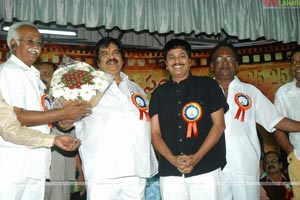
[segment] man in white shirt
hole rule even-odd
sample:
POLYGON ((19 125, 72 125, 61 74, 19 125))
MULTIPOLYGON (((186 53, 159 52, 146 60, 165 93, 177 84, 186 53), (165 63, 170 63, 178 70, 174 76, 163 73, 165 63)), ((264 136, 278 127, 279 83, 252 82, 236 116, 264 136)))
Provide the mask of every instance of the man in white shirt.
POLYGON ((273 104, 254 86, 240 81, 236 75, 238 67, 238 55, 236 50, 233 45, 225 41, 221 41, 211 52, 211 69, 215 75, 215 79, 223 90, 230 108, 225 115, 225 125, 226 157, 227 163, 222 172, 222 200, 250 200, 259 199, 260 190, 259 183, 259 163, 261 151, 256 129, 256 123, 262 125, 267 131, 272 132, 276 129, 292 132, 300 130, 300 123, 283 117, 282 115, 278 114, 273 104))
MULTIPOLYGON (((294 77, 293 81, 282 86, 276 91, 275 97, 274 104, 280 114, 295 120, 300 120, 300 66, 300 49, 298 49, 293 52, 290 66, 293 77, 294 77)), ((300 132, 284 132, 280 130, 276 130, 275 135, 276 140, 287 154, 288 156, 287 160, 289 164, 288 169, 290 180, 292 184, 293 189, 294 199, 300 199, 300 132), (287 136, 288 133, 289 139, 287 136)))
MULTIPOLYGON (((121 71, 124 64, 124 54, 121 42, 111 37, 107 37, 100 40, 96 46, 96 59, 97 67, 102 71, 108 73, 114 77, 114 80, 102 97, 98 104, 92 109, 93 113, 74 125, 77 138, 81 139, 81 144, 79 151, 83 166, 83 170, 87 188, 87 196, 88 200, 93 200, 97 199, 106 200, 140 200, 144 199, 144 195, 146 179, 157 173, 157 161, 151 143, 150 121, 147 110, 148 104, 145 93, 137 84, 129 80, 128 76, 121 71)), ((69 126, 64 123, 64 126, 69 126)))
MULTIPOLYGON (((45 85, 39 80, 39 71, 35 68, 32 65, 40 55, 42 44, 40 34, 37 29, 33 24, 26 22, 18 22, 10 27, 7 37, 7 43, 12 54, 6 62, 0 65, 0 91, 6 102, 12 106, 21 124, 40 131, 48 135, 50 130, 48 123, 60 120, 75 120, 90 113, 90 109, 78 102, 71 103, 60 109, 45 111, 43 110, 42 99, 44 93, 45 85)), ((40 148, 30 149, 24 146, 5 141, 0 137, 0 175, 1 179, 0 186, 0 199, 11 200, 9 199, 28 200, 44 200, 44 185, 46 177, 49 175, 50 155, 50 150, 45 148, 40 148)))

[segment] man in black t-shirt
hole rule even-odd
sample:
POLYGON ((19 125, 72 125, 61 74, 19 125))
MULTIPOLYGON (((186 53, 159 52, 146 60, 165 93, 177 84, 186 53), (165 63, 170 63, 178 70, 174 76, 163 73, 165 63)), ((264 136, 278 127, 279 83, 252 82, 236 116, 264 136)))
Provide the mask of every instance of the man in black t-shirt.
POLYGON ((201 77, 193 76, 190 71, 191 63, 191 47, 186 41, 179 39, 171 39, 165 46, 163 50, 166 68, 170 72, 171 76, 170 80, 166 83, 158 87, 152 94, 150 103, 149 112, 151 118, 152 136, 152 144, 160 155, 159 169, 162 198, 176 200, 217 200, 221 198, 220 177, 220 171, 226 163, 225 154, 225 141, 223 132, 225 127, 224 114, 228 108, 225 97, 222 91, 216 81, 208 77, 201 77))

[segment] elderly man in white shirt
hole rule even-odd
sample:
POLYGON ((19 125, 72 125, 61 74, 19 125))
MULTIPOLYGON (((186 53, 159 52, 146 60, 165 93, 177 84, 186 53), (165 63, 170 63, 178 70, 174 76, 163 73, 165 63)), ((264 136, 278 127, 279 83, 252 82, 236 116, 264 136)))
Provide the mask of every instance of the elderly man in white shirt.
MULTIPOLYGON (((45 85, 39 80, 39 71, 32 66, 39 56, 41 51, 41 38, 37 28, 33 24, 26 22, 18 22, 10 27, 7 38, 7 43, 12 54, 6 62, 0 65, 0 91, 6 102, 12 106, 21 124, 44 133, 49 134, 50 130, 48 123, 54 122, 60 120, 75 120, 91 112, 88 107, 78 102, 74 102, 60 109, 45 111, 41 102, 44 93, 45 85)), ((50 155, 50 150, 45 148, 38 148, 32 149, 6 141, 0 138, 0 175, 1 179, 0 186, 0 199, 11 200, 9 199, 28 200, 44 200, 44 195, 45 178, 49 175, 50 155)))

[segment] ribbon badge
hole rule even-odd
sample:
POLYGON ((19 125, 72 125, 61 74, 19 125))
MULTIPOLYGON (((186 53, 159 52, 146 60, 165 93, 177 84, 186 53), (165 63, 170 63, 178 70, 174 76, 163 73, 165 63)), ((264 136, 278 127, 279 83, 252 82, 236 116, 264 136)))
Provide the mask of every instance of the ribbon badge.
POLYGON ((237 112, 235 116, 235 120, 236 119, 238 120, 240 117, 241 114, 241 121, 244 122, 245 115, 245 111, 251 108, 252 104, 252 102, 251 98, 247 95, 241 93, 237 93, 235 96, 235 102, 238 106, 239 107, 237 112))
POLYGON ((186 138, 190 138, 192 134, 192 130, 194 133, 194 138, 198 137, 198 132, 196 122, 200 120, 202 116, 202 107, 196 102, 190 102, 183 106, 181 113, 183 120, 187 122, 188 124, 187 133, 186 138))
MULTIPOLYGON (((52 109, 52 102, 50 96, 48 94, 44 94, 43 96, 42 94, 41 101, 42 107, 44 111, 48 111, 48 110, 52 109)), ((48 123, 49 128, 50 128, 54 127, 52 125, 52 123, 48 123)))
POLYGON ((144 120, 143 119, 144 114, 146 118, 146 121, 150 121, 150 119, 149 115, 147 111, 148 109, 148 105, 146 100, 143 95, 137 93, 133 93, 131 97, 131 99, 134 105, 139 109, 140 113, 140 120, 144 120))
POLYGON ((44 94, 41 98, 41 103, 44 111, 48 111, 48 110, 52 109, 52 102, 50 96, 48 94, 44 94))

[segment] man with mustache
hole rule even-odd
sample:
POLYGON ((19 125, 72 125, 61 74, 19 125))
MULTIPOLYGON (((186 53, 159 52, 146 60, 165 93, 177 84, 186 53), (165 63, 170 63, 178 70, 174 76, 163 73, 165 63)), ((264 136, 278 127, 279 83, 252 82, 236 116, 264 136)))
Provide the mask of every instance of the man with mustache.
POLYGON ((268 198, 271 200, 291 200, 292 198, 292 194, 291 185, 287 182, 289 181, 286 177, 282 172, 282 163, 278 153, 274 151, 270 151, 265 154, 265 155, 263 159, 263 164, 265 172, 266 172, 266 176, 261 179, 260 181, 266 193, 268 198))
MULTIPOLYGON (((50 110, 44 110, 45 105, 44 92, 45 86, 39 79, 39 72, 32 64, 36 61, 40 54, 42 45, 40 34, 38 30, 33 24, 26 22, 18 22, 11 26, 8 32, 7 39, 7 44, 12 54, 7 61, 0 65, 0 91, 6 102, 12 106, 21 124, 40 131, 46 134, 50 134, 50 128, 47 124, 60 120, 75 120, 90 113, 89 108, 79 102, 73 102, 60 109, 50 110)), ((9 142, 7 142, 0 138, 0 175, 1 179, 0 186, 0 199, 10 200, 14 199, 23 200, 44 200, 44 194, 45 180, 49 176, 50 154, 50 150, 45 148, 40 148, 30 149, 26 147, 9 142)), ((47 101, 48 105, 51 101, 47 101)))
MULTIPOLYGON (((300 96, 300 48, 294 50, 291 56, 290 68, 293 79, 291 82, 287 83, 279 88, 276 93, 275 96, 274 104, 277 109, 279 113, 283 114, 283 115, 295 120, 300 120, 300 102, 299 104, 300 96)), ((300 145, 300 132, 287 132, 276 130, 275 138, 288 155, 287 160, 289 164, 288 169, 289 174, 291 182, 293 186, 294 199, 300 199, 300 145)))
POLYGON ((239 59, 236 48, 232 44, 227 41, 221 41, 211 50, 211 70, 215 75, 215 79, 223 90, 230 108, 225 115, 225 125, 226 157, 227 163, 222 172, 222 200, 250 200, 259 199, 259 174, 260 176, 259 164, 261 153, 261 148, 256 128, 256 123, 260 124, 269 132, 273 132, 277 129, 290 132, 296 132, 300 131, 300 122, 289 119, 279 114, 274 106, 269 99, 262 94, 257 88, 250 84, 245 83, 239 80, 237 76, 238 64, 239 59))
POLYGON ((122 71, 125 61, 124 51, 120 41, 110 37, 105 37, 96 44, 95 53, 95 61, 98 69, 113 76, 114 80, 106 91, 97 105, 91 109, 94 113, 74 124, 77 138, 80 138, 82 142, 79 150, 82 161, 87 190, 87 200, 93 200, 99 199, 104 200, 143 200, 144 198, 146 179, 157 173, 157 161, 151 143, 150 120, 147 112, 148 106, 145 92, 124 73, 122 71))
POLYGON ((226 162, 225 157, 224 124, 224 114, 228 109, 228 105, 220 87, 218 86, 217 82, 208 77, 201 77, 193 76, 190 71, 191 65, 191 47, 187 41, 180 39, 172 39, 163 47, 163 52, 166 68, 169 72, 171 76, 169 81, 162 85, 158 86, 152 94, 150 103, 149 112, 151 118, 152 138, 152 143, 156 150, 161 155, 159 165, 160 185, 162 200, 221 200, 220 173, 226 162))

